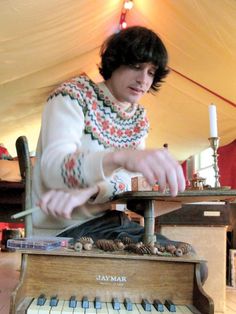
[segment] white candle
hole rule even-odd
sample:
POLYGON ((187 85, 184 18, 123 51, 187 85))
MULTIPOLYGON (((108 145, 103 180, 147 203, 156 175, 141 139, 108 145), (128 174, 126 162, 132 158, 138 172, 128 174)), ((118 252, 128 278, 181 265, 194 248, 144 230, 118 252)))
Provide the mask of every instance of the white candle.
POLYGON ((210 137, 218 137, 217 124, 217 119, 216 106, 212 104, 210 105, 209 106, 209 113, 210 129, 210 137))

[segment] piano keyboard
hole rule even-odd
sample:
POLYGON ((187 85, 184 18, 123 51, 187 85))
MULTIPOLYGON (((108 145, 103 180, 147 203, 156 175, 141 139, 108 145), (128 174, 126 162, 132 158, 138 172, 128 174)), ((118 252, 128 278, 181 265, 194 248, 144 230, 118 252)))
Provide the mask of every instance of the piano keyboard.
POLYGON ((100 298, 96 298, 93 302, 88 300, 88 298, 84 297, 81 301, 77 301, 75 297, 71 297, 70 300, 60 300, 55 296, 48 299, 41 295, 37 298, 33 299, 31 303, 26 311, 27 314, 152 314, 157 313, 190 313, 201 314, 198 310, 192 306, 189 307, 185 305, 176 305, 169 300, 165 300, 163 303, 157 299, 153 301, 153 304, 146 299, 142 300, 140 304, 136 303, 132 303, 129 298, 125 299, 123 303, 116 298, 113 299, 112 302, 101 302, 100 298))
POLYGON ((128 254, 116 254, 96 252, 67 252, 61 251, 52 252, 42 252, 28 251, 23 253, 21 277, 18 285, 12 294, 11 301, 10 314, 74 313, 87 314, 142 314, 167 313, 173 312, 177 313, 214 314, 214 305, 211 299, 204 291, 201 285, 199 260, 191 257, 187 258, 170 258, 147 256, 139 256, 128 254))

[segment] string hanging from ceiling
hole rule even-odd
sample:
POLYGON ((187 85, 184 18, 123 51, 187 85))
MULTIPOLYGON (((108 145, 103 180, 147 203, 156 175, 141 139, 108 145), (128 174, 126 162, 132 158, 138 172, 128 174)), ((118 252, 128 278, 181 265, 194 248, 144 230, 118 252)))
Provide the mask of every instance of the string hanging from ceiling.
POLYGON ((124 0, 121 12, 119 24, 119 30, 121 30, 127 28, 127 22, 126 17, 127 19, 127 13, 132 9, 134 4, 133 1, 134 0, 124 0))

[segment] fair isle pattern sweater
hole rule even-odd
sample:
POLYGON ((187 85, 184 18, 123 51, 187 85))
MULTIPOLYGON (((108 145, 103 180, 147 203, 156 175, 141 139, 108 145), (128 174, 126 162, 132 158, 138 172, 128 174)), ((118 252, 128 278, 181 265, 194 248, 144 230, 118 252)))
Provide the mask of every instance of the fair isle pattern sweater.
MULTIPOLYGON (((85 75, 81 75, 65 82, 56 89, 49 97, 42 118, 42 126, 38 146, 38 161, 35 167, 33 181, 34 199, 36 203, 41 194, 50 189, 61 189, 65 190, 82 188, 96 184, 99 186, 99 193, 93 201, 84 206, 94 214, 100 212, 101 208, 108 209, 110 199, 115 195, 130 189, 131 178, 132 174, 125 170, 120 168, 106 176, 102 164, 103 155, 108 152, 119 149, 143 149, 144 141, 148 131, 148 122, 144 108, 136 104, 124 106, 116 101, 104 83, 96 84, 85 75)), ((47 217, 40 211, 35 214, 34 224, 39 227, 54 229, 62 229, 72 224, 79 224, 86 221, 85 217, 80 217, 79 209, 74 211, 72 221, 47 217)))

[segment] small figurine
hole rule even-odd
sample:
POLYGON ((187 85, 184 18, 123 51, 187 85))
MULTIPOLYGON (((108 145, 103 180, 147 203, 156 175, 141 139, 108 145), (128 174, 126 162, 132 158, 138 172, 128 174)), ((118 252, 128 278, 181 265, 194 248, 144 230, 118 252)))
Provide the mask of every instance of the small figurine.
POLYGON ((193 178, 189 181, 191 182, 191 186, 190 189, 203 190, 205 185, 206 179, 206 178, 201 177, 200 178, 199 173, 195 173, 194 175, 193 173, 193 178))

